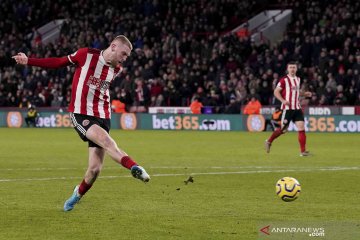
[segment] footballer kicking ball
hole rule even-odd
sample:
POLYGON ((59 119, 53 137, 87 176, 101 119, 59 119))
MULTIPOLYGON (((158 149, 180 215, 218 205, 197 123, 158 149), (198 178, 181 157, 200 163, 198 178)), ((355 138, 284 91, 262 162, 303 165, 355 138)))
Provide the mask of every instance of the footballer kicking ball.
POLYGON ((290 177, 285 177, 280 179, 279 179, 276 184, 276 193, 283 201, 288 202, 296 200, 299 196, 300 195, 301 187, 300 183, 294 178, 290 177))

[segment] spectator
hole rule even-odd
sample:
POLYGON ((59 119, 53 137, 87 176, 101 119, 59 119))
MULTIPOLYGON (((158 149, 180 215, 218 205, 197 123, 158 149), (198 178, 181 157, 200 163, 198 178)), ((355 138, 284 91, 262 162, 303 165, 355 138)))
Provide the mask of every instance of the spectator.
POLYGON ((150 101, 150 92, 147 86, 145 85, 143 80, 139 78, 135 81, 136 87, 135 91, 134 89, 134 93, 135 105, 138 106, 143 106, 147 107, 149 105, 150 101))
POLYGON ((266 131, 268 125, 270 125, 273 131, 278 128, 281 127, 281 123, 282 111, 279 106, 277 106, 272 114, 271 119, 267 119, 265 120, 265 124, 264 131, 266 131))
POLYGON ((118 99, 113 99, 111 103, 111 107, 113 111, 113 112, 118 113, 126 113, 126 109, 125 104, 118 99))
POLYGON ((29 101, 28 101, 26 97, 23 97, 22 100, 19 105, 19 108, 29 108, 31 105, 29 101))
POLYGON ((250 115, 253 114, 260 114, 260 111, 262 106, 260 102, 256 99, 257 98, 253 96, 250 101, 246 105, 244 109, 244 114, 250 115))
POLYGON ((191 104, 190 105, 190 109, 193 115, 194 114, 201 114, 201 110, 203 106, 203 105, 198 97, 195 97, 191 104))
POLYGON ((360 106, 360 93, 359 93, 356 100, 354 104, 356 106, 360 106))
POLYGON ((354 105, 356 101, 356 95, 355 91, 353 87, 350 87, 350 88, 347 93, 345 97, 346 97, 347 101, 348 104, 350 105, 354 105))
POLYGON ((230 103, 226 108, 225 113, 228 114, 240 114, 241 110, 241 106, 240 102, 237 101, 235 96, 232 96, 230 99, 230 103))
POLYGON ((37 125, 37 121, 38 115, 37 111, 34 106, 30 106, 28 109, 27 116, 26 115, 25 120, 27 127, 30 127, 32 124, 34 127, 38 127, 35 125, 37 125))

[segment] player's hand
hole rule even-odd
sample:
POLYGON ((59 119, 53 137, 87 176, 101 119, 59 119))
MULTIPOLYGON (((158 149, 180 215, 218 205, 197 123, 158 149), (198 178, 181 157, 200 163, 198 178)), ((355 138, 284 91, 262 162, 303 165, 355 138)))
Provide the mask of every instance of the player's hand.
POLYGON ((12 57, 16 62, 17 64, 26 65, 28 62, 28 57, 23 53, 21 52, 16 55, 12 57))
POLYGON ((283 103, 282 104, 286 105, 284 106, 289 106, 290 104, 290 102, 285 100, 281 102, 283 103))
POLYGON ((312 92, 307 92, 309 91, 305 92, 304 91, 304 96, 307 97, 312 97, 312 92))

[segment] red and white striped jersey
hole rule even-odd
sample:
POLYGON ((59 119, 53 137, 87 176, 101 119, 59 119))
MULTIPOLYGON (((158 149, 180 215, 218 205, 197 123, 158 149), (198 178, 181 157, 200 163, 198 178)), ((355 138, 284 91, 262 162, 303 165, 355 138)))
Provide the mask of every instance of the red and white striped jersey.
POLYGON ((277 85, 277 87, 281 89, 281 95, 284 99, 290 103, 290 106, 286 105, 286 107, 283 103, 281 106, 281 109, 301 109, 299 98, 300 94, 300 78, 296 76, 292 77, 288 75, 286 75, 280 79, 277 85))
POLYGON ((82 48, 72 54, 67 56, 68 59, 71 63, 76 65, 76 69, 73 77, 71 101, 68 110, 70 112, 103 118, 111 118, 111 109, 109 89, 111 83, 117 75, 121 72, 122 68, 119 64, 115 69, 105 62, 101 51, 97 49, 87 48, 82 48))

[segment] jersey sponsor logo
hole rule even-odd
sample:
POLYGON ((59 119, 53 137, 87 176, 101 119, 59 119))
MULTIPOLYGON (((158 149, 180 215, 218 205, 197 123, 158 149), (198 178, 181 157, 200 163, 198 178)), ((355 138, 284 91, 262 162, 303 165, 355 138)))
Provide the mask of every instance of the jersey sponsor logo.
POLYGON ((103 80, 99 78, 95 77, 92 75, 88 78, 87 85, 91 88, 101 91, 105 91, 109 89, 110 85, 110 82, 103 80))
POLYGON ((88 125, 90 122, 88 119, 84 119, 86 120, 83 120, 82 124, 84 127, 88 125))

